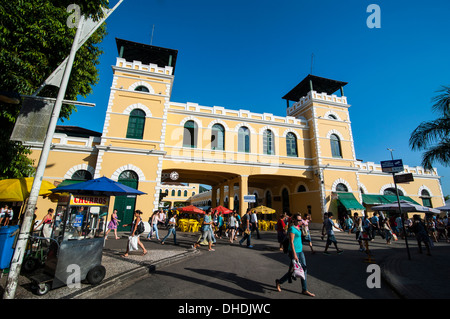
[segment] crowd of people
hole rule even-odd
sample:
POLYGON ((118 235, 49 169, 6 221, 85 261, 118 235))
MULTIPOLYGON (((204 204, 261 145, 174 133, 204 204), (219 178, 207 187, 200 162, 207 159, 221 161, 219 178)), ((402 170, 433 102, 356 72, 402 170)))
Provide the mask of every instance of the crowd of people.
POLYGON ((14 213, 12 209, 12 208, 5 204, 0 209, 0 226, 6 226, 10 225, 11 220, 12 221, 14 213))
MULTIPOLYGON (((398 239, 407 236, 414 236, 417 241, 419 250, 422 254, 422 243, 430 256, 433 243, 443 239, 449 243, 450 225, 448 216, 430 215, 423 220, 418 215, 414 215, 409 218, 403 218, 398 214, 392 214, 387 217, 381 212, 374 212, 370 217, 365 214, 346 215, 335 220, 332 211, 324 214, 320 238, 326 241, 323 255, 330 255, 329 248, 333 246, 339 256, 344 251, 339 248, 335 235, 335 229, 353 235, 359 244, 359 251, 364 252, 367 247, 366 243, 373 241, 378 235, 389 244, 398 239)), ((275 281, 276 290, 281 292, 281 287, 286 281, 291 282, 300 278, 302 289, 302 294, 312 297, 316 296, 307 289, 307 264, 303 248, 309 246, 311 254, 315 254, 310 229, 311 216, 307 214, 302 215, 282 213, 276 224, 277 238, 280 251, 284 251, 289 258, 289 266, 287 272, 280 278, 275 281), (299 267, 301 271, 301 275, 296 274, 299 267)), ((226 239, 232 244, 238 241, 238 245, 253 249, 252 240, 253 232, 260 239, 258 216, 251 208, 241 217, 235 210, 227 214, 214 210, 208 209, 205 214, 199 214, 195 215, 201 223, 201 236, 190 246, 194 249, 198 249, 202 245, 207 246, 210 252, 215 251, 214 247, 217 239, 226 239)), ((174 245, 178 245, 176 231, 179 219, 194 216, 173 210, 165 211, 161 209, 153 212, 148 221, 150 229, 146 237, 147 240, 157 239, 163 246, 167 239, 172 235, 174 245), (167 229, 166 235, 161 239, 159 233, 159 229, 167 229)), ((130 251, 142 249, 142 255, 146 255, 148 251, 142 243, 139 237, 145 230, 140 210, 135 210, 133 222, 125 226, 131 226, 131 231, 125 252, 122 257, 128 257, 130 251)), ((106 240, 109 232, 113 231, 116 239, 118 239, 117 228, 120 222, 117 210, 113 210, 105 235, 106 240)), ((42 225, 42 231, 48 233, 53 220, 53 209, 49 209, 48 213, 35 229, 42 225)), ((1 209, 0 223, 10 216, 8 212, 8 206, 1 209)))

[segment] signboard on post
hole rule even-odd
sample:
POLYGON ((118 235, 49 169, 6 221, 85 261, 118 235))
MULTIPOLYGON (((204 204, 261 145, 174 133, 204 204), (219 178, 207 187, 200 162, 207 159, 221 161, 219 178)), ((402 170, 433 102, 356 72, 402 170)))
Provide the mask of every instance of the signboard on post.
POLYGON ((394 175, 394 179, 395 183, 408 183, 414 181, 413 175, 412 173, 408 173, 406 174, 394 175))
POLYGON ((256 199, 255 195, 244 195, 244 202, 253 203, 257 202, 256 201, 256 199))
POLYGON ((395 160, 381 161, 381 163, 382 171, 386 173, 395 173, 402 172, 404 169, 403 164, 401 159, 399 159, 395 160))

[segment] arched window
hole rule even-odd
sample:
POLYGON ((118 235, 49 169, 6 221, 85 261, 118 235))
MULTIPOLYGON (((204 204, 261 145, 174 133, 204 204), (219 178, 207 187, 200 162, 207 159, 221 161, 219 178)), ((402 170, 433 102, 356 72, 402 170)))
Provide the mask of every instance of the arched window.
POLYGON ((341 144, 340 141, 339 137, 335 134, 332 134, 330 137, 330 143, 331 147, 332 157, 337 157, 342 158, 341 144))
POLYGON ((336 185, 336 192, 348 192, 348 189, 346 185, 342 183, 340 183, 336 185))
POLYGON ((145 115, 146 115, 144 111, 140 109, 134 109, 130 114, 129 120, 128 123, 127 133, 126 137, 128 138, 141 139, 143 138, 144 129, 145 125, 145 115))
MULTIPOLYGON (((384 190, 383 194, 386 195, 392 195, 396 196, 396 192, 395 188, 391 188, 393 187, 389 188, 388 188, 384 190)), ((399 188, 398 190, 398 194, 399 196, 403 196, 404 195, 402 191, 399 188)))
POLYGON ((333 114, 329 114, 328 117, 330 119, 337 120, 337 117, 333 114))
POLYGON ((211 149, 214 150, 224 150, 224 145, 225 131, 224 127, 220 124, 214 124, 212 128, 211 137, 211 149))
POLYGON ((431 198, 430 194, 427 190, 423 189, 421 192, 421 197, 423 204, 423 206, 427 207, 432 208, 431 198))
POLYGON ((265 130, 263 134, 263 153, 268 155, 272 155, 275 153, 274 150, 274 143, 273 132, 270 130, 265 130))
POLYGON ((176 193, 174 189, 173 191, 172 189, 171 196, 175 196, 176 193))
POLYGON ((141 85, 137 87, 136 86, 135 91, 144 92, 149 92, 149 89, 146 87, 141 85))
POLYGON ((306 189, 304 185, 300 185, 298 188, 297 192, 306 192, 306 189))
POLYGON ((290 132, 286 136, 286 144, 287 156, 291 156, 296 157, 298 156, 297 149, 297 140, 295 134, 294 134, 290 132))
POLYGON ((196 148, 197 142, 196 144, 197 138, 197 125, 194 121, 190 120, 185 123, 184 128, 183 143, 183 147, 185 147, 196 148))
POLYGON ((139 179, 137 173, 133 171, 129 170, 126 170, 121 173, 118 178, 119 180, 124 181, 129 180, 127 181, 134 180, 132 181, 136 180, 137 181, 139 179))
POLYGON ((188 196, 188 192, 186 189, 184 192, 184 197, 187 197, 188 196))
POLYGON ((181 190, 178 190, 177 195, 179 197, 181 197, 181 190))
POLYGON ((74 172, 71 178, 73 180, 78 180, 83 181, 90 180, 92 179, 92 175, 89 171, 85 170, 76 170, 78 171, 74 172))
POLYGON ((250 132, 248 128, 243 126, 244 127, 240 127, 238 133, 238 151, 240 152, 244 152, 249 153, 250 151, 250 132))

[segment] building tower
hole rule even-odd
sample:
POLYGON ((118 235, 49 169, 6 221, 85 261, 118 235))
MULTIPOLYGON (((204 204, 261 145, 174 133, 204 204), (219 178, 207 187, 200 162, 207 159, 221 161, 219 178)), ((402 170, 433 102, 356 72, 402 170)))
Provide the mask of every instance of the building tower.
POLYGON ((121 224, 126 224, 132 220, 134 209, 141 209, 144 213, 144 218, 154 210, 158 208, 161 177, 162 162, 164 154, 166 123, 167 115, 174 77, 175 68, 178 51, 124 40, 116 38, 118 57, 113 67, 113 80, 103 130, 95 173, 95 178, 106 176, 129 186, 139 189, 149 195, 138 198, 122 196, 115 198, 114 207, 118 211, 121 224))
POLYGON ((347 83, 345 82, 328 79, 312 75, 308 76, 282 98, 287 101, 287 116, 304 117, 308 120, 311 155, 311 168, 314 173, 314 180, 320 195, 322 213, 330 210, 342 212, 344 210, 365 209, 356 199, 360 197, 358 177, 356 163, 356 158, 349 114, 347 99, 344 95, 343 88, 347 83), (344 202, 348 204, 343 207, 332 207, 344 202), (339 90, 341 97, 333 94, 339 90), (333 200, 339 198, 343 199, 338 202, 333 200), (344 201, 344 197, 348 197, 348 201, 344 201), (290 101, 295 102, 290 106, 290 101))

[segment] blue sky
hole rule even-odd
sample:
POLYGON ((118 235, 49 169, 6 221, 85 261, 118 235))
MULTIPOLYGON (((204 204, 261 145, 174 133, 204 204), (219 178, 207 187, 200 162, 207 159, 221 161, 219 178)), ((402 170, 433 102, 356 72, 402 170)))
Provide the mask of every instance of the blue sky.
MULTIPOLYGON (((404 164, 417 167, 421 162, 421 152, 411 151, 408 144, 410 134, 420 123, 438 117, 431 110, 431 99, 442 85, 450 85, 450 40, 450 2, 446 0, 417 1, 413 0, 348 0, 344 1, 328 0, 307 1, 303 0, 258 1, 152 0, 147 1, 125 0, 107 20, 107 34, 101 46, 104 52, 99 64, 100 78, 91 95, 81 100, 96 103, 96 108, 81 107, 63 124, 80 126, 102 132, 112 78, 112 70, 117 54, 115 37, 150 44, 153 24, 155 26, 153 45, 179 50, 171 101, 192 102, 207 106, 221 106, 232 109, 243 109, 261 113, 266 112, 281 116, 286 116, 286 102, 280 98, 302 80, 311 71, 311 55, 314 54, 313 74, 350 83, 344 88, 349 104, 357 159, 378 163, 391 157, 388 147, 394 149, 394 157, 403 159, 404 164), (370 4, 377 4, 381 10, 381 29, 369 29, 365 21, 372 14, 366 10, 370 4), (235 86, 236 82, 240 84, 239 90, 235 86)), ((444 195, 450 194, 450 169, 436 165, 441 176, 444 195)), ((111 0, 112 7, 118 0, 111 0)))

